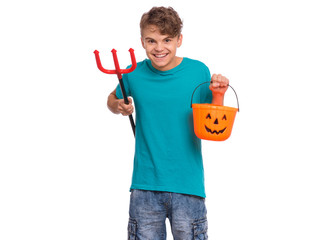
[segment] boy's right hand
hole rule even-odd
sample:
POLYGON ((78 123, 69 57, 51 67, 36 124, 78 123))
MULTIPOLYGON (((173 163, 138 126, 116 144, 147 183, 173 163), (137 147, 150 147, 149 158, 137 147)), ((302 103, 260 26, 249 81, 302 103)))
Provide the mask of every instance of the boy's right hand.
POLYGON ((132 98, 128 97, 129 104, 125 104, 124 99, 118 99, 117 101, 118 105, 117 107, 117 111, 123 115, 123 116, 127 116, 132 114, 134 110, 134 108, 132 104, 132 98))

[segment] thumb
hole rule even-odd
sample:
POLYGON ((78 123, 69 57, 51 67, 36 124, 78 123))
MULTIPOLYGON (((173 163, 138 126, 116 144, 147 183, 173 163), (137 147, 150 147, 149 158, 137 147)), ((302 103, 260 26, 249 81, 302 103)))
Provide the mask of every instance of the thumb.
POLYGON ((131 105, 132 103, 133 102, 131 97, 128 97, 128 100, 131 105))

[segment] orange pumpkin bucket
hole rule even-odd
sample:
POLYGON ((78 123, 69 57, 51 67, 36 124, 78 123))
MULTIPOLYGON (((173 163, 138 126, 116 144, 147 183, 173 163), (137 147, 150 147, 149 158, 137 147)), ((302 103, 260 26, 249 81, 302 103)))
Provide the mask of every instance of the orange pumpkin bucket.
POLYGON ((203 84, 209 83, 208 81, 197 86, 194 91, 191 100, 191 104, 193 111, 194 131, 197 137, 204 140, 223 141, 229 138, 231 134, 236 114, 239 109, 239 104, 237 95, 234 89, 229 85, 229 86, 234 92, 237 100, 237 104, 238 108, 217 105, 211 104, 192 104, 193 96, 197 88, 203 84))

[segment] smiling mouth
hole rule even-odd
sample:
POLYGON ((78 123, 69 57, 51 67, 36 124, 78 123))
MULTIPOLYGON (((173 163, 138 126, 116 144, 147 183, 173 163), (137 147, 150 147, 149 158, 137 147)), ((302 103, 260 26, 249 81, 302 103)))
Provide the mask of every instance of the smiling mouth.
POLYGON ((211 133, 212 134, 216 133, 217 135, 224 132, 226 129, 226 127, 223 129, 219 131, 215 130, 212 131, 212 130, 205 125, 205 127, 206 131, 211 133))
POLYGON ((153 54, 155 58, 163 58, 167 56, 169 54, 167 53, 165 54, 153 54))

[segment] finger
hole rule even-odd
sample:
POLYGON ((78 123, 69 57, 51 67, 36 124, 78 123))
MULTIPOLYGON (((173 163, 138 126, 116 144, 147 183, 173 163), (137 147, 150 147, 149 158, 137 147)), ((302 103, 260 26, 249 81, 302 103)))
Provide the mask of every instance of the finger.
POLYGON ((129 115, 133 113, 134 109, 133 105, 129 104, 128 106, 127 104, 127 108, 126 111, 128 114, 129 115))
POLYGON ((129 110, 124 110, 120 112, 123 116, 127 116, 132 114, 133 113, 133 109, 127 109, 129 110))
POLYGON ((213 74, 211 78, 212 83, 213 82, 216 82, 218 77, 217 74, 213 74))
POLYGON ((226 78, 220 74, 219 75, 219 80, 218 78, 219 86, 220 87, 225 87, 226 85, 226 79, 225 81, 226 78))
POLYGON ((130 109, 126 112, 126 115, 131 115, 133 113, 133 109, 134 108, 130 109))
POLYGON ((219 83, 220 81, 220 87, 227 87, 229 83, 229 81, 226 77, 222 76, 221 77, 219 83))
POLYGON ((134 108, 132 104, 125 104, 123 100, 122 99, 119 103, 118 108, 119 112, 124 116, 125 116, 129 115, 133 113, 134 108))
POLYGON ((226 87, 228 87, 229 83, 229 78, 228 80, 225 76, 224 78, 224 82, 226 87))
POLYGON ((217 74, 213 74, 211 78, 211 87, 213 88, 217 88, 218 86, 218 75, 217 74))
POLYGON ((130 104, 126 105, 128 104, 124 104, 120 107, 122 107, 122 111, 128 113, 133 111, 133 106, 130 104))

